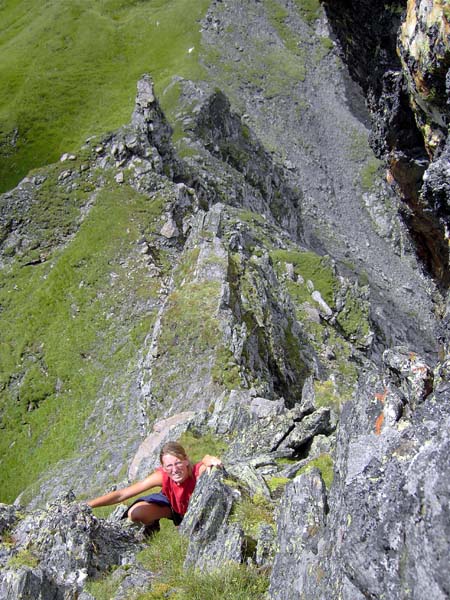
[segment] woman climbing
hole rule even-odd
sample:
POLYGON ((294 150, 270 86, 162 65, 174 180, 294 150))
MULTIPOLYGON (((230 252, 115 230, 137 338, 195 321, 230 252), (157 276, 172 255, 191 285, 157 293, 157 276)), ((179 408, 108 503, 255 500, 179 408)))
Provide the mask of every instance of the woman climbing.
POLYGON ((207 469, 214 466, 222 466, 220 459, 213 456, 207 455, 198 463, 192 465, 183 447, 178 442, 168 442, 161 448, 160 455, 161 466, 143 480, 129 486, 109 493, 91 500, 87 504, 92 508, 116 504, 124 501, 155 487, 162 487, 161 492, 140 497, 134 501, 124 514, 123 518, 127 517, 134 522, 145 524, 144 534, 148 536, 159 529, 159 519, 164 518, 172 519, 175 525, 179 525, 187 511, 189 501, 195 487, 198 477, 207 469))

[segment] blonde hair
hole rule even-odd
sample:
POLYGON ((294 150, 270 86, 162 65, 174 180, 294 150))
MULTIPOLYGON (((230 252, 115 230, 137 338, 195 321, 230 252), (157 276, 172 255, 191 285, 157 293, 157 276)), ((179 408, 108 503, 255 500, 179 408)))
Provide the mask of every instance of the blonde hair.
POLYGON ((163 456, 169 454, 175 456, 181 460, 187 460, 188 458, 185 450, 182 445, 177 442, 167 442, 162 446, 159 457, 162 465, 163 460, 163 456))

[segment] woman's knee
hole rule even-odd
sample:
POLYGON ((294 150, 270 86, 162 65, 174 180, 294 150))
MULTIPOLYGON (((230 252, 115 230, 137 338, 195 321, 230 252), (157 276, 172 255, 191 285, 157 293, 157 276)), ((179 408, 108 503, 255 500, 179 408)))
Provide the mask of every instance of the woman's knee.
POLYGON ((138 503, 134 505, 128 510, 128 518, 133 522, 142 522, 145 514, 147 512, 145 508, 149 505, 145 503, 138 503))
POLYGON ((171 518, 171 511, 170 507, 156 505, 158 504, 143 502, 139 502, 131 507, 128 512, 128 518, 134 522, 144 523, 146 525, 154 521, 156 521, 162 518, 171 518))

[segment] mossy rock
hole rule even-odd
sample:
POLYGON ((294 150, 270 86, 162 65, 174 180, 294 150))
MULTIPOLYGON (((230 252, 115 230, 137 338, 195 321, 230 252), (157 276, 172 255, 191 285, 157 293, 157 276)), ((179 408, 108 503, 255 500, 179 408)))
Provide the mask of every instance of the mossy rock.
POLYGON ((334 470, 334 463, 333 459, 331 455, 327 453, 323 453, 318 457, 311 460, 308 464, 297 471, 296 476, 308 472, 313 468, 317 468, 320 472, 327 489, 330 489, 333 481, 334 475, 333 468, 334 470))

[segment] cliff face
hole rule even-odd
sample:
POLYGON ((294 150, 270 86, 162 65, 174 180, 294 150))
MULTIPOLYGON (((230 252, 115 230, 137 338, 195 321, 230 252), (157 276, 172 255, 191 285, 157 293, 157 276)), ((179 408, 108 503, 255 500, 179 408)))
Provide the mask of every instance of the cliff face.
MULTIPOLYGON (((449 195, 448 98, 448 10, 442 2, 373 3, 361 1, 327 3, 213 1, 203 19, 201 59, 207 75, 201 82, 175 77, 165 93, 179 96, 171 125, 163 114, 148 74, 140 79, 131 122, 113 133, 89 140, 77 153, 64 155, 58 163, 31 173, 18 187, 0 197, 2 361, 1 448, 3 501, 23 503, 30 512, 69 488, 81 498, 145 475, 156 465, 159 444, 182 435, 223 444, 228 480, 213 479, 200 488, 184 527, 191 540, 185 564, 205 567, 207 553, 219 569, 224 560, 249 561, 270 570, 270 598, 446 598, 450 593, 447 559, 450 551, 449 397, 448 258, 449 195), (276 525, 262 522, 256 531, 228 519, 233 504, 262 497, 275 511, 276 525)), ((54 597, 76 597, 84 585, 73 564, 61 578, 45 557, 50 551, 39 537, 39 570, 27 579, 44 581, 54 597)), ((7 527, 17 527, 19 543, 0 554, 6 573, 0 583, 4 598, 21 584, 7 560, 33 540, 33 524, 25 531, 16 514, 7 527)), ((91 578, 99 571, 90 554, 83 567, 91 578)), ((90 528, 103 527, 83 512, 90 528)))
POLYGON ((443 2, 391 2, 379 5, 362 2, 324 2, 325 7, 334 31, 342 44, 343 54, 351 73, 365 92, 372 117, 371 145, 377 156, 387 161, 389 181, 395 186, 405 206, 402 211, 421 259, 430 273, 448 288, 448 204, 439 194, 426 192, 426 182, 433 171, 433 163, 446 150, 448 130, 448 92, 446 80, 449 63, 449 36, 448 11, 443 2))

